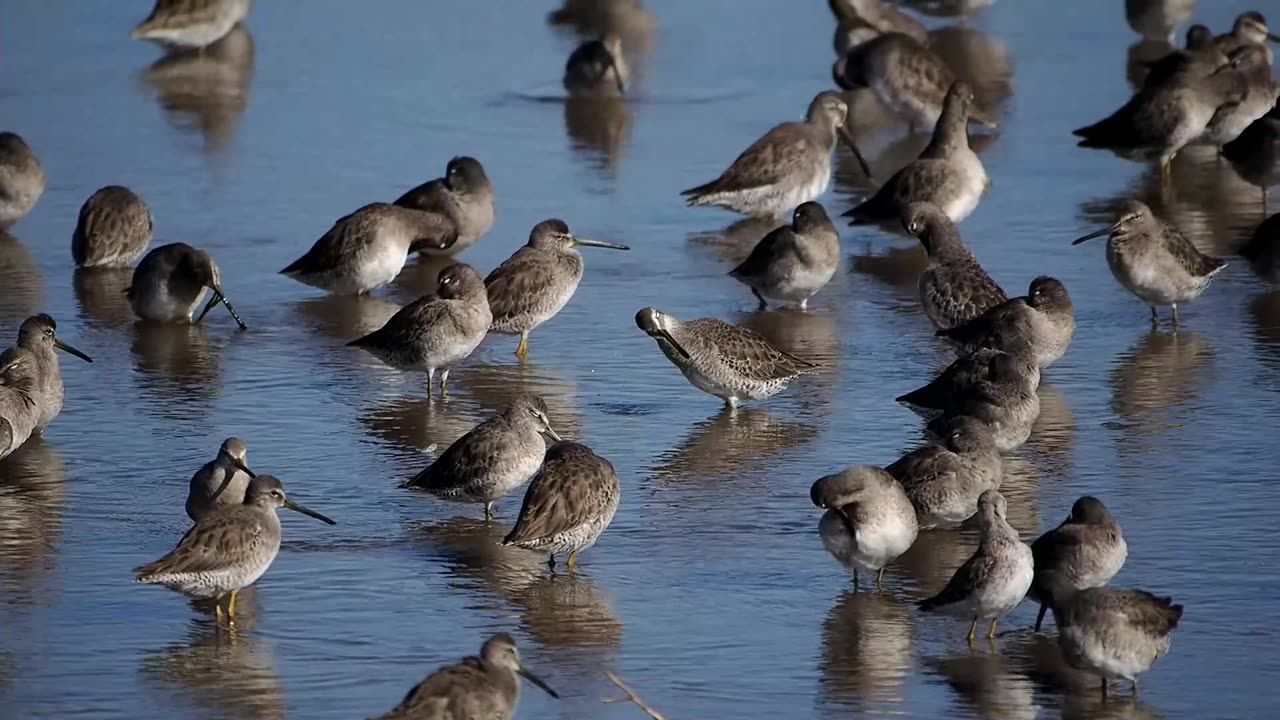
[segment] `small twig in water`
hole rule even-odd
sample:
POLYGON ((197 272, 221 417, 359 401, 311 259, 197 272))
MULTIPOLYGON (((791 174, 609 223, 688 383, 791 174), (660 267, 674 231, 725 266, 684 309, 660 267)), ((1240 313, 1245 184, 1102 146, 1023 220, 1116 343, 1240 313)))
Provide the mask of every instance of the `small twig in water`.
POLYGON ((630 702, 634 704, 647 714, 653 720, 666 720, 666 718, 656 710, 647 704, 618 677, 617 675, 610 671, 606 671, 604 674, 612 683, 625 693, 626 697, 609 699, 604 701, 609 703, 618 702, 630 702))

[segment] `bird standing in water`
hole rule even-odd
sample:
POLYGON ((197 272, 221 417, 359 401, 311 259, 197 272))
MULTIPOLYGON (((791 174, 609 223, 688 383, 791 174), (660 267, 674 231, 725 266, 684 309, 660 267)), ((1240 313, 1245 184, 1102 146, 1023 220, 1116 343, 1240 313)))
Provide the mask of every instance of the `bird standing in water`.
POLYGON ((78 268, 106 268, 127 267, 144 254, 152 238, 153 220, 150 211, 140 197, 127 188, 120 186, 106 186, 95 192, 82 205, 72 239, 72 256, 78 268))
POLYGON ((147 254, 135 269, 126 295, 135 314, 144 321, 161 322, 191 322, 195 310, 208 292, 212 290, 213 296, 193 322, 198 323, 217 305, 222 303, 242 330, 247 329, 221 288, 219 268, 208 253, 182 243, 174 243, 155 248, 147 254))
POLYGON ((624 94, 628 85, 629 71, 623 52, 621 37, 609 34, 599 39, 585 42, 573 51, 567 61, 562 83, 571 97, 610 97, 624 94))
POLYGON ((249 483, 256 476, 247 466, 247 450, 243 441, 231 436, 223 442, 215 459, 202 466, 191 478, 188 495, 185 505, 186 514, 195 522, 208 514, 223 507, 243 504, 249 483))
POLYGON ((471 156, 457 156, 447 163, 445 177, 431 180, 404 193, 394 204, 401 207, 425 212, 439 216, 440 231, 411 244, 409 251, 435 255, 454 255, 473 245, 492 228, 495 218, 495 207, 493 187, 480 162, 471 156), (456 237, 451 244, 441 247, 437 237, 456 237))
POLYGON ((30 353, 34 361, 38 380, 35 397, 37 402, 38 416, 36 430, 41 431, 60 413, 64 403, 65 391, 56 350, 63 350, 87 362, 94 362, 90 357, 57 337, 55 320, 47 314, 39 314, 26 319, 20 326, 16 345, 0 356, 0 364, 5 363, 4 359, 14 353, 30 353))
POLYGON ((861 465, 819 479, 811 487, 810 495, 813 505, 827 510, 819 522, 819 534, 827 551, 854 573, 854 586, 858 584, 858 569, 876 572, 876 587, 880 588, 885 567, 909 549, 916 539, 919 527, 916 512, 902 485, 889 473, 879 468, 861 465))
POLYGON ((839 263, 839 235, 823 207, 815 202, 807 202, 796 208, 791 225, 778 228, 766 235, 753 249, 749 256, 728 274, 749 287, 763 309, 767 307, 767 298, 797 303, 800 309, 805 309, 809 298, 829 282, 839 263))
POLYGON ((0 132, 0 228, 6 228, 21 219, 30 212, 42 194, 47 181, 47 176, 35 154, 20 135, 10 132, 0 132))

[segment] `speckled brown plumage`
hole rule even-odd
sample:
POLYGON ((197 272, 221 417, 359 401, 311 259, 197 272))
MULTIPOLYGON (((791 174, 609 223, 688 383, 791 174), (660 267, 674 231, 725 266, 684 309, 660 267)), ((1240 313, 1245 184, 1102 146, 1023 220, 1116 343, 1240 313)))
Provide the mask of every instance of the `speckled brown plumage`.
POLYGON ((1058 526, 1040 536, 1032 545, 1036 574, 1028 596, 1041 605, 1034 629, 1039 632, 1046 611, 1053 608, 1077 591, 1104 585, 1119 572, 1127 557, 1127 544, 1123 537, 1120 525, 1101 501, 1091 496, 1083 496, 1074 503, 1070 515, 1058 526))
POLYGON ((130 265, 145 253, 152 238, 153 222, 151 213, 141 198, 126 187, 113 185, 96 190, 82 205, 72 239, 72 255, 77 267, 85 268, 104 267, 124 267, 130 265))
POLYGON ((542 466, 531 481, 515 526, 503 540, 503 545, 511 545, 550 553, 550 564, 554 566, 556 554, 569 553, 569 564, 572 568, 577 553, 592 546, 614 517, 620 498, 620 485, 613 465, 582 444, 567 441, 556 443, 547 450, 542 466))
POLYGON ((918 281, 919 296, 925 313, 937 328, 947 329, 971 320, 992 307, 1007 300, 1006 294, 988 274, 963 242, 954 224, 938 207, 928 203, 913 203, 906 208, 903 223, 906 230, 919 239, 929 256, 929 263, 918 281))

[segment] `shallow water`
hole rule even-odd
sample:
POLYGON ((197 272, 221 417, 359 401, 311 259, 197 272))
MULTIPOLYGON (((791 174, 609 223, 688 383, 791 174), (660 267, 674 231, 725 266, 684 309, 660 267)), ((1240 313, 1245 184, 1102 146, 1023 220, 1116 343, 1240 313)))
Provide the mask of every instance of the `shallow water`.
MULTIPOLYGON (((844 229, 845 266, 807 312, 753 313, 754 299, 724 274, 766 229, 718 210, 683 208, 676 191, 708 180, 769 125, 798 116, 830 77, 832 23, 822 2, 787 10, 768 0, 658 2, 624 27, 640 78, 636 99, 595 107, 554 102, 563 61, 577 40, 532 3, 397 3, 368 15, 357 2, 258 3, 244 31, 205 56, 161 62, 157 49, 126 38, 148 3, 13 3, 0 10, 0 127, 21 131, 41 157, 51 181, 34 212, 0 240, 0 328, 42 309, 58 318, 60 336, 95 357, 92 366, 63 355, 68 405, 46 436, 0 464, 0 717, 360 718, 386 710, 435 666, 474 651, 491 631, 513 631, 528 663, 565 697, 559 703, 527 687, 521 717, 638 718, 599 674, 614 669, 668 717, 1259 717, 1273 708, 1262 688, 1280 679, 1277 551, 1266 509, 1276 506, 1274 419, 1280 410, 1280 300, 1237 256, 1203 298, 1183 308, 1181 332, 1151 332, 1146 309, 1111 280, 1100 244, 1071 248, 1069 240, 1106 222, 1119 200, 1137 194, 1177 221, 1204 250, 1231 256, 1262 217, 1261 195, 1210 154, 1187 152, 1174 165, 1174 194, 1163 197, 1153 170, 1074 145, 1069 130, 1105 115, 1129 96, 1127 61, 1137 41, 1118 5, 1082 10, 1047 0, 1000 3, 963 25, 931 18, 950 60, 978 78, 979 99, 1000 108, 1004 127, 979 143, 994 188, 961 231, 994 276, 1016 295, 1041 272, 1062 278, 1076 302, 1079 331, 1069 354, 1045 375, 1042 416, 1029 443, 1007 460, 1010 520, 1028 538, 1061 520, 1079 494, 1098 494, 1123 522, 1131 556, 1116 582, 1172 595, 1188 608, 1171 653, 1144 677, 1141 701, 1099 705, 1094 684, 1064 668, 1051 637, 1029 634, 1036 608, 1026 603, 1004 622, 996 646, 966 647, 960 622, 919 615, 912 603, 938 589, 977 541, 970 532, 929 532, 887 576, 884 594, 853 593, 848 575, 822 550, 807 492, 813 479, 855 462, 886 464, 921 441, 920 423, 891 398, 926 381, 946 357, 912 295, 921 255, 908 241, 868 229, 844 229), (477 155, 498 189, 498 224, 464 259, 486 272, 515 249, 539 219, 560 215, 580 234, 630 244, 631 253, 586 250, 587 276, 569 307, 533 335, 528 365, 514 361, 514 338, 492 337, 453 376, 448 403, 427 402, 423 378, 394 372, 346 343, 431 287, 437 264, 411 265, 393 287, 361 301, 332 300, 276 274, 347 211, 438 176, 452 154, 477 155), (503 501, 500 522, 486 527, 478 512, 396 489, 430 460, 424 448, 449 443, 518 392, 541 393, 561 434, 585 442, 617 466, 625 494, 616 520, 574 575, 547 576, 540 557, 496 546, 520 499, 503 501), (240 632, 233 643, 213 630, 211 615, 169 592, 132 584, 130 569, 167 551, 188 525, 182 507, 189 477, 231 433, 247 439, 252 467, 279 475, 297 499, 339 520, 336 528, 287 516, 285 547, 272 570, 240 600, 240 632), (120 293, 129 277, 74 277, 68 247, 80 202, 110 182, 138 190, 156 215, 156 242, 185 241, 208 249, 222 266, 225 288, 252 329, 241 334, 224 312, 195 328, 135 327, 120 293), (828 367, 772 401, 729 414, 687 385, 631 319, 647 303, 684 317, 715 316, 744 323, 828 367)), ((892 128, 862 132, 878 175, 909 158, 923 143, 892 128)), ((840 213, 867 189, 845 155, 826 207, 840 213)), ((1195 17, 1222 31, 1247 1, 1204 2, 1195 17)), ((858 101, 860 126, 879 126, 874 109, 858 101)))

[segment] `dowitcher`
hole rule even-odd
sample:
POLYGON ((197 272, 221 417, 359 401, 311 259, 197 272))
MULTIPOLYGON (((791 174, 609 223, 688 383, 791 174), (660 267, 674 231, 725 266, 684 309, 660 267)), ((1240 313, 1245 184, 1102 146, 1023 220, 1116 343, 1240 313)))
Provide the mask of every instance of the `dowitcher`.
POLYGON ((466 358, 476 349, 487 333, 492 320, 486 288, 480 275, 469 265, 457 263, 439 272, 436 294, 425 296, 398 311, 378 330, 352 341, 347 345, 361 347, 391 366, 401 370, 424 371, 428 373, 428 397, 431 396, 436 370, 441 370, 441 396, 447 396, 447 380, 452 366, 466 358))
POLYGON ((924 528, 961 523, 978 512, 978 500, 984 491, 999 489, 1003 475, 1003 464, 987 426, 968 417, 954 424, 944 444, 930 444, 909 453, 885 468, 902 486, 915 511, 919 527, 924 528))
POLYGON ((402 270, 412 249, 446 249, 456 242, 458 229, 455 223, 439 213, 422 211, 385 203, 371 203, 341 218, 302 256, 279 272, 303 283, 339 295, 365 294, 394 280, 402 270))
POLYGON ((870 177, 870 170, 845 125, 848 106, 836 92, 824 92, 817 95, 810 104, 804 121, 784 123, 774 127, 737 157, 727 170, 713 181, 681 192, 689 206, 713 205, 726 208, 747 216, 776 217, 822 195, 830 185, 832 158, 838 135, 843 138, 857 159, 865 174, 870 177))
POLYGON ((36 363, 38 381, 36 397, 39 411, 36 429, 43 430, 60 412, 63 406, 65 393, 56 349, 60 349, 88 362, 93 362, 90 357, 57 337, 57 325, 53 318, 46 314, 39 314, 26 319, 19 328, 17 343, 14 348, 5 351, 5 356, 12 352, 23 351, 31 354, 36 363))
POLYGON ((505 633, 497 633, 485 642, 478 656, 465 657, 460 662, 438 669, 409 691, 400 704, 376 720, 384 720, 511 720, 514 716, 520 693, 518 676, 522 676, 554 698, 560 696, 521 663, 514 638, 505 633))
POLYGON ((1267 187, 1280 184, 1280 103, 1267 114, 1254 122, 1234 140, 1222 146, 1221 153, 1241 178, 1261 188, 1261 204, 1265 214, 1267 206, 1267 187))
POLYGON ((1108 236, 1106 259, 1113 275, 1121 285, 1150 306, 1153 326, 1158 320, 1156 306, 1171 305, 1174 326, 1178 323, 1177 304, 1195 299, 1201 295, 1215 276, 1227 266, 1226 261, 1203 254, 1176 227, 1156 217, 1148 206, 1138 200, 1127 200, 1119 208, 1117 221, 1107 228, 1076 239, 1072 244, 1077 245, 1093 238, 1108 236))
POLYGON ((760 400, 778 394, 796 377, 817 370, 817 365, 779 349, 758 333, 712 318, 684 321, 649 306, 636 314, 637 326, 655 340, 662 351, 694 387, 724 400, 729 407, 736 407, 740 400, 760 400))
POLYGON ((1045 613, 1080 590, 1104 586, 1119 572, 1127 557, 1127 544, 1123 537, 1120 525, 1101 501, 1091 496, 1083 496, 1074 502, 1069 516, 1058 526, 1042 535, 1031 544, 1035 565, 1035 576, 1028 597, 1041 604, 1034 629, 1039 632, 1045 613))
POLYGON ((959 399, 984 383, 998 383, 1008 380, 1024 381, 1035 388, 1039 382, 1039 366, 1031 360, 1030 349, 1025 342, 1017 338, 1010 338, 999 348, 980 348, 971 353, 963 355, 949 365, 933 380, 924 386, 896 398, 898 402, 926 419, 933 419, 941 415, 959 399))
POLYGON ((971 353, 981 348, 1004 349, 1010 342, 1024 342, 1030 345, 1040 369, 1048 367, 1064 355, 1074 335, 1075 324, 1073 303, 1064 285, 1058 279, 1040 275, 1031 282, 1026 296, 1017 297, 992 307, 974 319, 946 330, 939 330, 936 334, 954 343, 961 354, 971 353))
POLYGON ((408 191, 395 201, 394 205, 440 215, 444 221, 438 234, 412 244, 409 251, 438 255, 453 255, 473 245, 492 228, 495 218, 495 208, 493 187, 480 162, 474 158, 466 156, 456 156, 447 163, 445 177, 429 181, 408 191), (453 243, 440 247, 436 237, 456 236, 453 243))
POLYGON ((829 0, 829 7, 837 20, 842 23, 853 23, 870 29, 878 34, 891 33, 900 33, 911 37, 921 43, 927 43, 928 36, 927 29, 917 20, 881 0, 829 0))
POLYGON ((537 396, 521 396, 495 415, 481 423, 454 442, 442 455, 406 483, 404 487, 421 489, 449 501, 483 504, 486 521, 491 518, 493 503, 528 482, 542 465, 547 448, 542 436, 546 435, 558 442, 562 439, 551 426, 545 401, 537 396))
POLYGON ((225 307, 242 330, 247 329, 221 288, 219 268, 210 255, 204 251, 182 243, 173 243, 155 248, 147 254, 135 269, 126 294, 135 314, 144 321, 165 322, 192 322, 194 313, 208 291, 212 291, 213 296, 193 322, 198 323, 220 302, 225 307))
MULTIPOLYGON (((847 90, 867 87, 883 105, 907 123, 912 133, 934 128, 943 116, 948 93, 958 81, 946 64, 936 53, 910 36, 895 32, 881 35, 853 48, 833 65, 833 78, 839 86, 847 90)), ((961 124, 972 120, 988 127, 997 127, 997 121, 981 109, 970 107, 971 100, 964 106, 967 112, 961 124)))
POLYGON ((532 229, 528 242, 488 275, 485 281, 493 320, 490 330, 502 334, 519 334, 521 339, 515 354, 523 359, 527 355, 528 336, 535 329, 556 315, 571 299, 583 277, 584 263, 577 246, 597 247, 619 250, 629 250, 628 246, 582 238, 572 234, 564 220, 550 219, 541 222, 532 229))
POLYGON ((612 521, 620 501, 620 489, 618 477, 612 464, 583 445, 568 441, 554 443, 547 451, 541 467, 530 482, 516 524, 503 540, 501 544, 549 553, 548 565, 554 569, 556 554, 568 553, 567 564, 570 569, 575 567, 577 554, 593 545, 612 521))
POLYGON ((1033 579, 1033 560, 1031 548, 1020 540, 1018 533, 1006 521, 1007 501, 998 490, 987 490, 978 498, 981 538, 977 550, 954 574, 944 589, 934 596, 919 602, 920 609, 926 612, 936 610, 972 619, 967 638, 972 643, 978 620, 991 619, 991 625, 987 637, 993 640, 998 619, 1013 610, 1025 597, 1033 579))
POLYGON ((1280 212, 1263 220, 1255 230, 1249 241, 1239 250, 1239 254, 1250 262, 1251 267, 1257 276, 1274 285, 1280 285, 1280 212))
POLYGON ((131 38, 150 40, 167 46, 183 48, 203 48, 216 42, 247 16, 250 8, 250 0, 156 0, 153 10, 131 33, 131 38))
POLYGON ((1202 135, 1202 141, 1219 147, 1235 139, 1251 124, 1271 111, 1280 97, 1280 85, 1273 81, 1270 66, 1266 59, 1265 48, 1260 45, 1246 45, 1232 52, 1229 60, 1244 82, 1245 93, 1240 102, 1227 104, 1217 110, 1202 135))
POLYGON ((73 233, 71 252, 77 268, 112 268, 129 266, 144 254, 152 239, 153 219, 148 207, 137 194, 125 187, 113 185, 101 188, 91 195, 81 207, 76 228, 73 233))
POLYGON ((1073 667, 1100 675, 1103 698, 1107 696, 1109 680, 1122 678, 1131 681, 1135 697, 1138 689, 1137 676, 1146 671, 1170 650, 1170 632, 1176 628, 1183 615, 1183 605, 1173 604, 1171 597, 1160 598, 1144 590, 1098 587, 1081 591, 1067 599, 1055 612, 1059 644, 1064 656, 1073 667))
POLYGON ((927 427, 929 434, 940 442, 949 436, 954 425, 966 416, 988 425, 996 447, 1003 452, 1008 452, 1024 444, 1040 411, 1039 396, 1036 392, 1039 376, 1034 356, 1025 344, 1015 351, 998 354, 990 358, 990 379, 978 381, 969 389, 950 398, 941 416, 931 421, 927 427))
POLYGON ((23 218, 34 206, 42 194, 46 184, 47 177, 38 159, 22 137, 13 132, 0 132, 0 228, 5 228, 23 218))
POLYGON ((855 588, 858 583, 858 569, 876 572, 876 585, 880 588, 885 567, 909 549, 917 537, 918 527, 916 512, 903 488, 896 479, 884 470, 873 466, 859 465, 819 479, 811 486, 810 499, 815 506, 826 509, 819 523, 819 533, 825 549, 846 567, 853 571, 855 588))
POLYGON ((1211 74, 1220 67, 1227 63, 1227 57, 1215 44, 1211 29, 1203 25, 1195 24, 1187 30, 1184 48, 1173 52, 1149 64, 1144 86, 1155 87, 1180 75, 1188 77, 1203 77, 1211 74))
POLYGON ((966 84, 957 81, 947 92, 942 113, 936 124, 931 141, 918 158, 895 173, 874 195, 843 215, 853 218, 850 225, 890 223, 898 221, 907 207, 913 202, 928 202, 940 208, 953 223, 958 223, 971 214, 990 185, 990 181, 980 160, 969 146, 966 128, 966 117, 974 96, 966 84))
POLYGON ((1266 65, 1270 66, 1273 60, 1272 52, 1266 45, 1267 41, 1280 43, 1280 36, 1270 32, 1265 18, 1261 13, 1254 11, 1248 11, 1236 17, 1231 32, 1215 37, 1215 43, 1222 52, 1228 55, 1239 48, 1249 45, 1257 45, 1264 48, 1266 56, 1266 65))
POLYGON ((1099 122, 1074 130, 1073 134, 1082 138, 1078 146, 1109 149, 1124 157, 1141 160, 1155 159, 1159 162, 1163 179, 1168 179, 1170 161, 1184 146, 1200 137, 1220 107, 1241 101, 1245 95, 1245 81, 1230 62, 1206 76, 1198 77, 1193 74, 1177 73, 1161 82, 1148 83, 1123 106, 1099 122))
POLYGON ((23 445, 35 430, 39 417, 39 369, 36 355, 21 349, 9 351, 0 356, 0 458, 7 457, 23 445))
POLYGON ((563 77, 563 85, 570 96, 608 97, 624 94, 628 85, 629 71, 623 52, 621 37, 615 35, 606 35, 598 39, 585 42, 575 49, 568 58, 563 77))
POLYGON ((748 286, 759 301, 761 309, 768 307, 766 298, 795 303, 805 310, 809 298, 829 282, 839 263, 839 236, 824 208, 818 202, 806 202, 795 209, 791 225, 778 228, 767 234, 753 249, 749 256, 728 274, 748 286))
POLYGON ((247 450, 243 440, 231 436, 222 443, 215 459, 202 466, 191 478, 185 509, 188 516, 195 521, 219 509, 244 503, 248 485, 255 475, 247 466, 247 450))
POLYGON ((258 475, 250 481, 242 504, 222 507, 201 517, 181 539, 173 550, 161 558, 134 569, 138 583, 160 584, 194 598, 214 599, 218 622, 223 618, 222 598, 229 598, 226 611, 228 622, 234 622, 236 593, 255 582, 272 564, 280 548, 281 528, 276 508, 284 507, 333 525, 335 521, 289 500, 280 481, 271 475, 258 475))
POLYGON ((944 330, 969 322, 991 308, 1007 300, 1006 294, 988 274, 964 243, 956 227, 941 209, 931 203, 917 202, 906 207, 901 221, 907 232, 919 239, 928 255, 929 261, 918 282, 919 297, 925 314, 936 327, 944 330))

